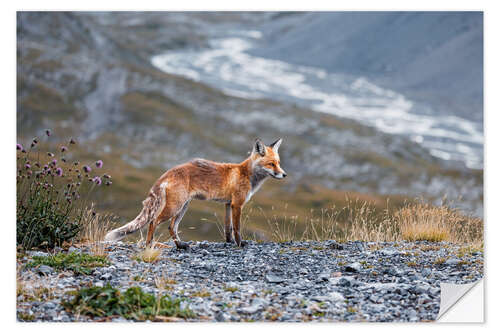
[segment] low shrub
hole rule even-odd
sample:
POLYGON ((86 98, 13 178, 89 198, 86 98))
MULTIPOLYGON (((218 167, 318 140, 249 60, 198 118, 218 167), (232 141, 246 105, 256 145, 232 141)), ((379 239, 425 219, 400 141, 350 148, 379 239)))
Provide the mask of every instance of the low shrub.
MULTIPOLYGON (((53 248, 71 240, 77 236, 82 228, 82 221, 84 212, 91 193, 96 186, 100 186, 104 180, 106 185, 111 185, 110 175, 92 175, 92 168, 88 165, 81 166, 79 161, 75 160, 70 161, 68 155, 69 147, 77 143, 72 138, 67 145, 60 145, 57 155, 49 151, 44 154, 37 150, 40 143, 38 138, 33 138, 29 149, 25 149, 20 143, 16 144, 17 154, 17 170, 16 174, 17 186, 16 233, 17 244, 26 249, 37 247, 53 248)), ((95 162, 96 169, 103 167, 103 162, 100 160, 95 162)), ((51 135, 50 129, 46 131, 47 141, 51 135)))
POLYGON ((110 264, 106 258, 102 256, 96 256, 85 253, 78 253, 74 252, 70 253, 64 253, 62 252, 57 254, 48 256, 34 256, 32 261, 27 264, 27 267, 35 267, 41 265, 46 265, 52 267, 57 270, 69 270, 79 274, 89 274, 92 272, 92 268, 106 266, 110 264))
POLYGON ((133 287, 129 288, 123 293, 107 284, 105 287, 96 287, 84 288, 77 291, 70 292, 74 297, 70 300, 62 303, 66 310, 74 313, 78 315, 87 315, 93 317, 97 316, 102 317, 118 316, 139 321, 154 320, 159 316, 189 318, 195 317, 195 314, 187 307, 183 309, 180 304, 182 300, 178 298, 172 298, 168 295, 158 296, 144 292, 140 287, 133 287))

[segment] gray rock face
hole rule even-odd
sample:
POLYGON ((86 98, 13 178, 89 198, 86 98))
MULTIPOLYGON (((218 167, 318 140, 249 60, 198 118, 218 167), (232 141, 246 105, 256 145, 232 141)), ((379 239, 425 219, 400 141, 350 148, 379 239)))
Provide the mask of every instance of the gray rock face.
POLYGON ((251 53, 298 64, 324 68, 332 72, 348 73, 367 76, 393 89, 400 89, 410 96, 420 99, 424 96, 435 107, 466 118, 482 120, 483 34, 483 15, 479 12, 442 12, 438 13, 396 12, 356 12, 340 13, 305 13, 276 20, 264 26, 264 35, 273 42, 263 43, 251 53), (461 96, 450 104, 446 104, 450 99, 443 96, 461 96), (450 61, 442 61, 444 56, 450 61))

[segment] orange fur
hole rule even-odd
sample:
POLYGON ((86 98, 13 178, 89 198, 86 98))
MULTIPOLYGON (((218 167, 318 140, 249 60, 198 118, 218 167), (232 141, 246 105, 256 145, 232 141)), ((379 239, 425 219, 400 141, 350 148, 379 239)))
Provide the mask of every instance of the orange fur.
POLYGON ((137 230, 149 222, 149 228, 146 243, 150 246, 156 227, 163 222, 170 220, 169 231, 178 248, 186 248, 187 244, 180 241, 177 231, 180 222, 190 201, 194 199, 219 201, 226 204, 225 230, 226 242, 233 242, 232 234, 234 230, 234 240, 239 247, 243 245, 240 234, 240 217, 243 206, 258 189, 267 177, 282 178, 287 175, 280 166, 280 161, 278 150, 281 143, 281 139, 266 147, 261 141, 257 139, 251 155, 245 160, 239 164, 227 163, 221 163, 200 159, 196 159, 172 168, 163 174, 155 183, 150 191, 150 198, 145 200, 143 211, 154 211, 154 214, 141 216, 142 212, 135 220, 124 226, 112 231, 106 236, 106 240, 115 240, 126 234, 137 230))

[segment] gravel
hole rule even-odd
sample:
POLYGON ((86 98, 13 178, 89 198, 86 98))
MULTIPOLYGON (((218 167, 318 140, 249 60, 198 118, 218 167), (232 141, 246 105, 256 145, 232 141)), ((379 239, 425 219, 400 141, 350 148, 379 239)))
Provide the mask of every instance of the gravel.
MULTIPOLYGON (((183 297, 182 306, 188 306, 198 317, 189 321, 387 321, 406 322, 435 320, 439 311, 440 297, 440 282, 455 283, 469 283, 480 279, 483 274, 483 252, 459 255, 459 246, 448 243, 408 242, 375 243, 349 242, 340 244, 334 241, 315 242, 259 243, 250 241, 244 249, 223 243, 192 242, 189 250, 178 251, 175 247, 163 248, 159 259, 154 263, 138 262, 132 258, 142 249, 136 244, 119 242, 107 247, 110 266, 95 268, 90 275, 75 275, 71 272, 61 272, 47 266, 28 268, 24 266, 37 252, 28 252, 17 264, 23 266, 19 275, 27 294, 34 288, 46 288, 51 291, 48 296, 37 298, 21 295, 17 299, 17 320, 52 321, 94 321, 99 320, 126 321, 122 318, 91 318, 66 312, 60 302, 73 296, 66 292, 90 285, 103 286, 108 283, 123 291, 132 286, 141 286, 145 292, 156 293, 166 292, 175 297, 183 297), (163 277, 176 282, 170 284, 167 291, 158 290, 154 278, 163 277)), ((88 252, 86 247, 70 250, 88 252)))

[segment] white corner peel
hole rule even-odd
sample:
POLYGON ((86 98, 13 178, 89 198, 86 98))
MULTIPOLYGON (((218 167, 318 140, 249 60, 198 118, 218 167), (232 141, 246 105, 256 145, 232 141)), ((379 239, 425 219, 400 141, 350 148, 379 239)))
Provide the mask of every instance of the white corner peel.
POLYGON ((484 322, 483 307, 484 294, 483 283, 483 279, 467 284, 457 284, 441 283, 441 297, 440 310, 437 319, 438 322, 484 322), (474 288, 473 293, 471 290, 474 288))

